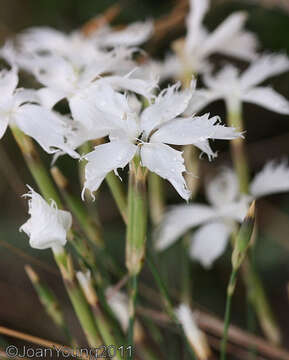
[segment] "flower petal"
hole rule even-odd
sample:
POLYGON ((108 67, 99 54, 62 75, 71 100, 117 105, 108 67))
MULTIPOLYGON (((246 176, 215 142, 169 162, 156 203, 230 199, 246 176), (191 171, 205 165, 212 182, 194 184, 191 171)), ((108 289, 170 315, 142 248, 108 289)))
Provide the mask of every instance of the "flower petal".
POLYGON ((261 56, 258 60, 251 64, 247 70, 243 72, 240 79, 241 85, 244 90, 250 87, 255 86, 262 82, 268 78, 282 73, 289 70, 289 60, 287 56, 282 54, 275 55, 271 54, 261 56))
POLYGON ((211 207, 201 204, 196 204, 192 205, 181 205, 172 207, 165 215, 159 227, 156 232, 155 237, 155 245, 156 249, 161 251, 167 248, 176 241, 177 241, 179 237, 186 233, 190 229, 204 223, 214 218, 215 218, 215 210, 211 207))
POLYGON ((210 181, 206 187, 206 195, 208 200, 213 206, 217 207, 221 207, 227 204, 229 204, 236 200, 239 194, 239 185, 237 177, 235 173, 231 169, 227 168, 223 168, 221 172, 210 181))
POLYGON ((230 44, 234 39, 239 37, 247 17, 246 13, 242 12, 235 12, 224 20, 207 38, 200 48, 200 51, 207 56, 217 51, 221 53, 223 48, 229 49, 230 44))
POLYGON ((30 188, 30 192, 24 196, 29 197, 29 211, 30 217, 28 221, 20 227, 20 231, 24 231, 30 238, 30 247, 37 249, 58 248, 65 245, 67 240, 66 238, 68 230, 71 228, 72 222, 72 216, 68 211, 58 210, 56 204, 52 201, 50 205, 36 192, 30 188))
POLYGON ((54 153, 61 150, 74 158, 78 158, 79 154, 72 149, 67 142, 66 138, 69 137, 70 128, 69 125, 68 118, 38 105, 27 104, 20 107, 15 115, 15 121, 18 127, 27 135, 35 139, 46 152, 50 153, 54 153))
POLYGON ((289 191, 289 168, 287 162, 284 161, 279 163, 275 161, 269 161, 264 167, 254 178, 250 185, 250 191, 253 196, 257 198, 263 196, 269 195, 271 194, 285 192, 289 191))
POLYGON ((226 45, 221 48, 220 51, 223 54, 227 55, 247 61, 251 61, 256 59, 257 55, 256 50, 258 43, 256 36, 252 33, 247 31, 241 31, 240 33, 235 35, 232 39, 226 41, 226 45))
POLYGON ((221 139, 230 140, 238 137, 242 134, 236 131, 234 128, 219 124, 220 120, 217 116, 210 118, 208 113, 199 117, 177 118, 165 124, 151 136, 151 142, 161 142, 176 145, 185 145, 197 143, 209 139, 221 139))
POLYGON ((179 91, 180 83, 176 83, 176 84, 163 90, 158 96, 155 101, 155 103, 149 106, 142 112, 141 119, 141 125, 142 129, 145 133, 148 136, 152 130, 158 127, 162 124, 174 118, 184 112, 187 107, 192 96, 193 92, 194 84, 192 86, 193 88, 179 91))
POLYGON ((119 168, 123 168, 131 161, 135 154, 137 150, 137 146, 127 141, 113 141, 108 143, 96 146, 94 150, 82 157, 88 161, 85 168, 85 179, 84 190, 87 189, 92 193, 97 190, 108 173, 113 170, 115 171, 119 168))
POLYGON ((215 260, 223 254, 227 245, 229 236, 232 232, 232 228, 226 224, 222 222, 213 222, 208 224, 204 225, 193 234, 192 239, 192 244, 190 250, 190 254, 192 258, 197 260, 206 268, 210 268, 215 260))
POLYGON ((186 43, 186 47, 188 51, 192 51, 195 46, 200 43, 200 34, 203 30, 202 22, 205 15, 209 8, 209 0, 190 0, 190 12, 186 20, 187 30, 186 43))
POLYGON ((1 114, 1 105, 0 108, 0 140, 3 137, 7 129, 9 122, 9 116, 4 114, 1 114))
POLYGON ((97 39, 97 42, 103 46, 110 47, 120 46, 120 45, 128 47, 138 45, 146 41, 151 35, 153 31, 153 22, 149 20, 145 22, 137 22, 133 23, 122 30, 113 31, 108 27, 107 33, 103 33, 102 36, 97 39))
POLYGON ((17 86, 18 82, 18 71, 17 67, 13 67, 10 71, 5 69, 0 71, 0 90, 2 99, 5 98, 12 96, 13 93, 17 86))
POLYGON ((175 188, 176 190, 183 199, 188 200, 190 196, 190 192, 187 187, 185 180, 182 173, 186 171, 184 164, 184 160, 182 156, 182 152, 176 150, 164 144, 154 143, 144 143, 141 147, 140 153, 142 165, 146 167, 151 171, 156 173, 161 177, 168 180, 175 188))
POLYGON ((242 100, 247 102, 256 104, 261 106, 272 111, 283 114, 289 114, 289 101, 270 87, 256 87, 248 91, 242 96, 242 100))

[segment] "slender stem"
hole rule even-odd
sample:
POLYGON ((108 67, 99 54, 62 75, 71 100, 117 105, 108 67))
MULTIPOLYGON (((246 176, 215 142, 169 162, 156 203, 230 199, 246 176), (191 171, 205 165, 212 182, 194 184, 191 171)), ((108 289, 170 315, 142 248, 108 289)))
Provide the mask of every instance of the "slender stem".
POLYGON ((34 271, 30 265, 26 265, 25 270, 37 294, 40 301, 48 314, 52 320, 56 325, 65 335, 70 345, 76 344, 76 341, 72 337, 66 323, 64 315, 61 307, 55 294, 52 289, 47 286, 39 277, 37 273, 34 271))
POLYGON ((27 165, 30 171, 42 194, 47 201, 54 200, 59 208, 61 208, 61 200, 58 194, 55 186, 48 172, 38 154, 33 143, 32 139, 27 136, 20 130, 16 127, 14 125, 11 129, 14 137, 23 155, 27 165))
POLYGON ((103 246, 103 239, 102 241, 100 230, 96 223, 96 222, 91 221, 87 208, 84 205, 79 196, 75 196, 70 187, 67 179, 62 173, 58 167, 54 166, 51 170, 51 174, 61 193, 69 209, 75 217, 78 223, 87 237, 91 242, 93 244, 98 246, 98 248, 103 246))
POLYGON ((134 342, 134 335, 135 315, 135 310, 137 294, 137 285, 138 281, 137 276, 135 274, 130 277, 129 282, 129 317, 128 338, 128 345, 132 345, 134 342))
POLYGON ((235 287, 237 278, 238 269, 233 269, 227 290, 227 296, 225 312, 224 326, 223 339, 222 337, 221 348, 221 360, 225 360, 226 358, 226 351, 228 336, 228 331, 230 322, 231 308, 232 297, 234 292, 235 287))
POLYGON ((67 255, 64 249, 60 252, 54 252, 54 257, 57 264, 60 270, 66 288, 70 299, 90 346, 95 347, 99 346, 102 342, 100 338, 99 333, 94 320, 93 314, 86 299, 84 294, 77 281, 73 267, 71 257, 67 255))
POLYGON ((113 172, 109 172, 106 177, 106 181, 109 187, 117 206, 123 219, 126 224, 127 222, 127 204, 126 195, 123 187, 121 182, 113 172))
POLYGON ((176 315, 174 309, 173 305, 169 296, 169 294, 165 284, 160 276, 158 271, 155 265, 149 256, 148 256, 146 260, 152 274, 159 290, 161 294, 164 305, 165 310, 170 319, 175 323, 181 332, 185 341, 186 346, 193 360, 196 360, 196 356, 194 351, 184 332, 182 327, 179 323, 176 315))
MULTIPOLYGON (((239 181, 239 187, 241 193, 247 194, 249 190, 249 170, 247 158, 245 148, 245 143, 244 139, 239 137, 230 141, 232 157, 234 165, 235 170, 239 181)), ((244 128, 242 114, 242 105, 240 104, 236 109, 232 110, 228 107, 228 125, 235 127, 239 131, 244 131, 244 128)))
POLYGON ((130 164, 130 166, 128 200, 128 221, 126 239, 126 264, 129 275, 129 321, 128 342, 130 346, 133 346, 134 340, 133 335, 135 316, 135 309, 137 294, 137 278, 142 268, 145 252, 147 221, 146 187, 146 171, 140 164, 140 160, 137 156, 130 164))
MULTIPOLYGON (((269 339, 276 344, 280 343, 281 336, 279 327, 274 317, 269 301, 267 297, 261 280, 255 269, 253 277, 253 269, 252 256, 249 256, 247 262, 243 265, 252 271, 242 271, 243 279, 247 287, 247 296, 254 309, 255 313, 256 313, 260 324, 264 332, 269 339), (247 276, 243 275, 247 272, 247 276)), ((234 166, 238 179, 240 192, 243 194, 249 194, 249 182, 250 177, 248 163, 245 148, 245 142, 243 138, 238 138, 230 141, 231 149, 234 166)), ((227 105, 228 113, 228 125, 235 127, 239 131, 243 131, 244 129, 242 114, 242 104, 231 104, 228 101, 227 105)), ((254 320, 251 316, 250 323, 253 323, 254 320)), ((254 245, 251 251, 252 253, 254 250, 254 245)))

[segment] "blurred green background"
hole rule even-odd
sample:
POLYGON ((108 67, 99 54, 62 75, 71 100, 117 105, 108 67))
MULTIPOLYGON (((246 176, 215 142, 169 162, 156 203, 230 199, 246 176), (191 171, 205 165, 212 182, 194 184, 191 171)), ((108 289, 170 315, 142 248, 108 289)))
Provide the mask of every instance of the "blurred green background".
MULTIPOLYGON (((34 184, 22 160, 21 155, 8 131, 0 144, 0 323, 6 326, 41 336, 56 341, 61 341, 61 335, 56 331, 43 310, 23 270, 23 264, 33 261, 26 256, 32 256, 49 266, 48 270, 34 263, 36 269, 56 290, 66 307, 70 321, 77 326, 70 313, 67 299, 54 266, 49 251, 38 251, 30 249, 26 237, 18 232, 18 228, 27 218, 26 205, 20 195, 26 191, 24 184, 34 184)), ((289 279, 289 194, 272 196, 260 201, 258 205, 258 220, 260 230, 257 247, 256 264, 265 282, 266 289, 285 336, 284 344, 289 344, 289 319, 287 286, 289 279)), ((0 42, 4 43, 6 39, 31 26, 51 26, 64 31, 72 31, 116 2, 101 0, 1 0, 0 23, 0 42)), ((271 5, 271 1, 226 1, 212 1, 213 6, 205 21, 208 28, 213 29, 231 12, 237 10, 246 10, 249 14, 247 27, 258 35, 261 49, 267 51, 277 51, 289 52, 289 9, 271 5)), ((289 157, 289 118, 260 108, 253 105, 245 105, 244 112, 249 159, 252 173, 259 170, 267 160, 289 157)), ((197 264, 191 263, 194 276, 194 295, 200 304, 221 316, 223 315, 226 285, 229 271, 229 256, 223 256, 211 271, 205 271, 197 264)), ((110 229, 104 233, 111 249, 122 266, 124 230, 113 202, 107 189, 104 187, 97 204, 104 227, 110 229)), ((122 11, 112 24, 123 24, 148 18, 161 19, 169 13, 176 1, 132 0, 120 2, 122 11)), ((180 246, 177 244, 159 257, 158 261, 173 294, 178 295, 181 278, 179 259, 180 246)), ((169 49, 170 42, 184 33, 184 23, 172 29, 159 39, 150 41, 143 47, 149 51, 153 50, 154 56, 161 58, 169 49)), ((205 157, 201 162, 203 179, 208 176, 220 165, 230 165, 230 156, 227 145, 215 141, 214 148, 220 150, 219 157, 210 165, 205 157)), ((245 293, 240 284, 233 305, 233 320, 242 326, 245 321, 244 311, 245 293)), ((289 72, 267 82, 289 99, 289 72)), ((59 163, 65 170, 71 179, 76 179, 75 162, 69 159, 61 159, 59 163)), ((222 102, 213 104, 207 109, 213 114, 218 114, 225 118, 224 106, 222 102)), ((169 199, 170 203, 181 202, 168 185, 169 199)), ((212 58, 218 66, 224 63, 224 59, 217 56, 212 58)), ((143 276, 144 281, 149 281, 149 275, 145 269, 143 276)), ((198 201, 204 198, 202 188, 198 201)), ((50 160, 42 153, 48 164, 50 160)))

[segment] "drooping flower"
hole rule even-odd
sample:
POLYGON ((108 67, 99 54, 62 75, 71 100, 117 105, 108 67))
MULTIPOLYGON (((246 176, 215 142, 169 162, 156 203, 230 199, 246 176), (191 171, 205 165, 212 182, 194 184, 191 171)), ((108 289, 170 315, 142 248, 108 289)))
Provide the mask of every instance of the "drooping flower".
POLYGON ((106 116, 102 123, 104 127, 112 127, 109 131, 110 142, 98 146, 90 153, 83 156, 87 161, 84 188, 92 192, 96 191, 106 176, 110 171, 125 167, 137 154, 140 158, 141 165, 163 178, 168 180, 185 200, 189 200, 190 194, 182 174, 186 170, 181 151, 176 150, 168 145, 183 145, 192 144, 198 147, 210 156, 215 156, 209 144, 209 139, 232 139, 242 135, 232 128, 221 125, 218 117, 209 118, 209 114, 199 117, 181 117, 194 93, 193 88, 179 91, 180 83, 163 90, 152 104, 146 108, 139 114, 132 109, 126 96, 116 92, 108 87, 104 94, 110 93, 110 96, 99 97, 97 103, 94 101, 89 108, 86 100, 83 104, 93 121, 95 117, 94 109, 103 111, 106 116))
POLYGON ((0 74, 0 87, 2 96, 0 102, 0 139, 4 134, 8 125, 12 126, 16 126, 27 135, 35 139, 46 152, 53 153, 60 151, 66 152, 71 156, 75 158, 80 157, 67 142, 67 138, 72 131, 72 121, 66 117, 42 107, 38 104, 39 100, 36 90, 20 89, 16 89, 18 82, 18 70, 16 66, 10 70, 2 70, 0 74))
POLYGON ((235 229, 235 222, 241 223, 246 215, 248 207, 252 200, 264 196, 276 193, 289 191, 289 167, 285 162, 277 163, 272 161, 267 163, 261 171, 255 176, 250 185, 250 194, 246 196, 239 194, 238 181, 234 172, 229 169, 225 169, 210 182, 206 188, 206 194, 210 205, 199 204, 195 204, 184 206, 175 206, 165 214, 163 221, 157 232, 155 247, 159 250, 164 250, 172 244, 181 236, 192 228, 199 227, 192 235, 191 240, 190 254, 193 259, 197 259, 205 267, 209 268, 218 257, 222 255, 227 245, 229 237, 235 229))
POLYGON ((280 54, 278 55, 263 55, 250 65, 241 75, 238 69, 231 65, 225 66, 220 72, 213 76, 208 74, 204 75, 204 82, 208 89, 199 90, 200 100, 198 104, 194 103, 190 104, 187 111, 199 111, 208 104, 216 100, 224 99, 229 111, 234 113, 240 111, 240 107, 242 102, 254 103, 272 111, 283 114, 289 114, 289 102, 272 88, 267 86, 257 86, 268 78, 280 74, 289 70, 289 59, 284 55, 280 54))
POLYGON ((210 358, 211 354, 210 348, 207 340, 205 335, 199 328, 196 321, 196 316, 191 310, 188 305, 182 303, 176 310, 176 315, 178 320, 183 328, 186 337, 187 337, 188 341, 194 350, 199 360, 206 360, 210 358))
POLYGON ((209 8, 210 0, 190 0, 190 12, 187 18, 187 34, 185 39, 180 39, 175 42, 173 46, 176 55, 168 57, 165 61, 169 61, 174 71, 177 78, 182 77, 184 73, 205 73, 211 68, 207 58, 214 53, 219 53, 227 55, 247 61, 255 60, 257 43, 256 37, 251 33, 244 30, 244 24, 247 18, 246 13, 242 12, 235 12, 226 19, 210 34, 203 25, 203 20, 205 15, 209 8))
POLYGON ((27 222, 20 227, 20 231, 24 231, 29 237, 29 242, 31 247, 37 249, 45 249, 52 248, 53 251, 60 252, 65 245, 67 240, 67 233, 71 227, 72 223, 72 217, 69 212, 57 209, 57 206, 53 200, 50 205, 36 192, 31 188, 29 186, 29 192, 25 196, 29 198, 28 205, 30 210, 28 210, 30 217, 27 222))

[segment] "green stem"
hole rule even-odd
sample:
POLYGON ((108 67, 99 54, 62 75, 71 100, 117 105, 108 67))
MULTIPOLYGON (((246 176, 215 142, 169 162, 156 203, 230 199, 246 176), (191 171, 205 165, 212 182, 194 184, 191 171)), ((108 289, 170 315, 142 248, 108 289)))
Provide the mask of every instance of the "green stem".
MULTIPOLYGON (((234 165, 235 170, 239 181, 240 192, 244 194, 248 194, 249 190, 249 170, 245 148, 245 142, 243 138, 237 138, 230 141, 232 157, 234 165)), ((242 108, 241 103, 236 110, 228 110, 228 125, 234 127, 239 131, 244 131, 244 127, 242 115, 242 108)))
POLYGON ((82 290, 76 280, 71 258, 69 257, 64 250, 60 252, 54 252, 54 257, 57 264, 59 268, 66 288, 70 299, 76 314, 79 320, 83 330, 87 338, 89 345, 93 347, 96 347, 102 344, 94 319, 93 314, 82 290))
POLYGON ((49 288, 39 277, 37 273, 33 270, 31 266, 25 265, 25 270, 36 292, 41 303, 49 316, 55 324, 65 335, 70 345, 76 344, 76 341, 73 339, 67 326, 63 312, 56 296, 52 289, 49 288))
POLYGON ((127 204, 126 195, 123 187, 121 182, 120 181, 114 173, 115 172, 109 172, 106 177, 106 181, 109 187, 117 206, 123 219, 126 224, 127 222, 127 204))
POLYGON ((54 200, 59 208, 61 208, 61 200, 58 194, 55 186, 50 176, 38 154, 33 143, 32 139, 27 136, 20 130, 16 127, 14 125, 11 129, 14 137, 23 155, 27 165, 30 171, 42 194, 47 201, 54 200))
POLYGON ((226 351, 228 336, 228 332, 230 321, 231 310, 231 306, 232 298, 236 284, 238 269, 233 269, 227 290, 227 296, 225 312, 224 326, 223 339, 222 337, 221 348, 221 360, 225 360, 226 358, 226 351))
POLYGON ((136 274, 135 274, 130 277, 129 282, 129 317, 128 338, 128 346, 131 345, 131 347, 134 343, 134 335, 135 315, 135 310, 137 294, 137 283, 138 279, 136 274))
MULTIPOLYGON (((269 340, 277 344, 280 343, 281 335, 279 327, 274 317, 269 301, 267 297, 261 280, 255 269, 254 272, 255 276, 250 276, 250 281, 244 276, 244 272, 248 273, 248 271, 242 271, 243 279, 247 287, 247 294, 249 301, 252 305, 257 316, 260 324, 264 332, 269 340)), ((249 194, 249 185, 250 179, 249 170, 245 148, 245 142, 243 138, 238 138, 230 141, 231 149, 234 166, 238 179, 240 192, 243 194, 249 194)), ((227 104, 228 114, 228 125, 235 127, 239 131, 243 131, 244 127, 242 115, 242 104, 240 103, 236 106, 233 107, 230 103, 227 104)), ((249 257, 247 262, 249 269, 253 270, 252 257, 249 257)), ((252 324, 254 320, 251 316, 250 323, 252 324)), ((254 246, 251 251, 254 252, 254 246)))
POLYGON ((75 217, 78 223, 89 240, 93 244, 98 246, 98 248, 103 246, 103 240, 101 237, 100 229, 95 222, 91 221, 87 208, 84 205, 79 196, 75 196, 69 185, 69 183, 67 179, 62 173, 58 167, 54 166, 51 170, 51 174, 61 193, 69 209, 75 217))
POLYGON ((185 341, 186 346, 193 360, 196 360, 196 356, 194 351, 184 332, 183 328, 179 323, 172 303, 170 299, 168 291, 165 284, 160 276, 158 270, 149 255, 146 260, 152 274, 159 290, 161 294, 164 306, 164 308, 167 314, 172 321, 174 323, 175 323, 181 332, 185 341))
POLYGON ((140 164, 140 160, 137 156, 130 164, 128 200, 128 219, 126 239, 126 264, 129 275, 129 287, 130 291, 129 295, 129 310, 130 316, 128 338, 129 345, 133 346, 134 341, 133 337, 133 333, 135 317, 135 309, 137 294, 137 277, 142 267, 145 254, 146 233, 147 225, 147 215, 146 192, 146 171, 140 164))

